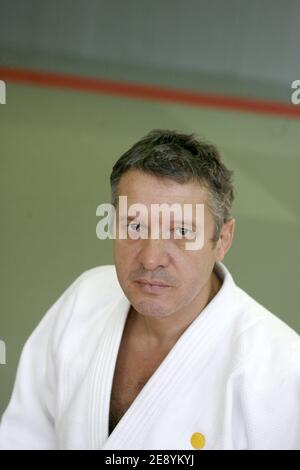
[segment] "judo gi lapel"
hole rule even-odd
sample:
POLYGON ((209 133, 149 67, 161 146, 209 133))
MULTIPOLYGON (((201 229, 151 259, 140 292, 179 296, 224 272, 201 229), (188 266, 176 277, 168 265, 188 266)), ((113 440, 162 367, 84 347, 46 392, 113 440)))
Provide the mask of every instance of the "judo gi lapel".
POLYGON ((95 449, 101 449, 108 437, 109 421, 110 398, 115 367, 119 348, 129 309, 130 304, 123 293, 120 298, 119 294, 117 300, 111 308, 108 317, 107 322, 101 336, 97 353, 94 370, 92 376, 90 394, 90 403, 88 420, 89 422, 88 428, 90 432, 89 438, 90 448, 95 449))
MULTIPOLYGON (((230 319, 235 313, 234 283, 230 275, 226 270, 227 276, 220 291, 186 330, 146 384, 108 438, 108 432, 110 397, 115 365, 119 347, 129 308, 129 303, 124 299, 116 306, 106 332, 106 343, 100 352, 98 360, 98 368, 95 375, 93 395, 95 400, 93 408, 93 438, 92 447, 105 450, 138 449, 145 449, 146 436, 151 428, 151 423, 157 423, 164 410, 165 404, 178 392, 193 385, 193 377, 206 367, 218 343, 229 327, 230 319)), ((160 441, 162 449, 165 445, 160 441)))

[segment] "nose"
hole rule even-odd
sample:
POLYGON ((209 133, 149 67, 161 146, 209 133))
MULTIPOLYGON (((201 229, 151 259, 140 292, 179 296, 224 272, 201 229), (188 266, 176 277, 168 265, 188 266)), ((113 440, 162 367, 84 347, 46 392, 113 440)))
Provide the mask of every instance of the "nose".
POLYGON ((142 245, 138 257, 139 262, 142 264, 145 270, 153 271, 159 267, 166 267, 169 263, 169 254, 167 248, 167 240, 159 239, 153 239, 149 238, 141 241, 142 245))

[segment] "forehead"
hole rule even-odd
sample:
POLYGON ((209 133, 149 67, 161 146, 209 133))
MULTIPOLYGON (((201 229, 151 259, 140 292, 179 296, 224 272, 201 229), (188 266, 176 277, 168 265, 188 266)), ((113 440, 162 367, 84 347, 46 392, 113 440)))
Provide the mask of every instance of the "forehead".
POLYGON ((171 204, 175 203, 184 204, 188 203, 192 204, 199 203, 207 203, 208 192, 206 187, 197 181, 192 181, 181 184, 169 178, 153 175, 137 170, 129 170, 120 179, 118 187, 118 195, 125 195, 128 199, 128 203, 142 203, 146 205, 157 203, 159 204, 164 203, 171 204))

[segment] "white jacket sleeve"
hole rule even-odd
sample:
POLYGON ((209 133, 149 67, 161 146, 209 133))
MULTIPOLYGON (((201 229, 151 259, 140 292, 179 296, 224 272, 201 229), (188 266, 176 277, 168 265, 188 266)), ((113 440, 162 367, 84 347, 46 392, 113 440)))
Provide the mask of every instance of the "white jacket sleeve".
POLYGON ((27 341, 23 349, 19 363, 13 392, 7 408, 2 417, 0 425, 0 449, 57 449, 57 442, 55 432, 55 423, 56 409, 58 405, 57 381, 59 376, 56 363, 56 358, 60 348, 60 344, 65 326, 72 313, 76 297, 76 287, 81 275, 61 296, 48 311, 27 341))

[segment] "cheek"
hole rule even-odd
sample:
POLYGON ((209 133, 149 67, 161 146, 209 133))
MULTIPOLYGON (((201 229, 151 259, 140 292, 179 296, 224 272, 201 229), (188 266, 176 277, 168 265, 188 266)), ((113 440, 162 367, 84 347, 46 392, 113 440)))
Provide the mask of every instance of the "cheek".
POLYGON ((186 280, 184 283, 186 287, 191 286, 192 289, 195 286, 199 286, 203 281, 205 282, 210 275, 212 271, 214 264, 215 260, 214 251, 207 248, 200 250, 196 253, 197 252, 186 252, 188 253, 184 260, 180 264, 180 270, 182 274, 181 277, 186 280))
POLYGON ((123 263, 124 265, 125 261, 127 266, 132 265, 133 267, 133 263, 135 263, 140 251, 141 247, 137 240, 130 240, 114 240, 114 250, 115 262, 123 263))
POLYGON ((125 277, 133 269, 135 265, 134 261, 135 257, 135 253, 125 242, 116 240, 114 243, 113 253, 114 251, 114 261, 117 269, 119 273, 125 277))
POLYGON ((124 248, 120 242, 115 242, 113 251, 114 253, 114 260, 117 271, 122 274, 123 273, 126 266, 127 266, 126 255, 124 248))
POLYGON ((129 252, 128 248, 124 242, 125 241, 115 240, 114 245, 114 252, 116 259, 116 261, 120 261, 123 257, 127 258, 129 254, 129 252))

